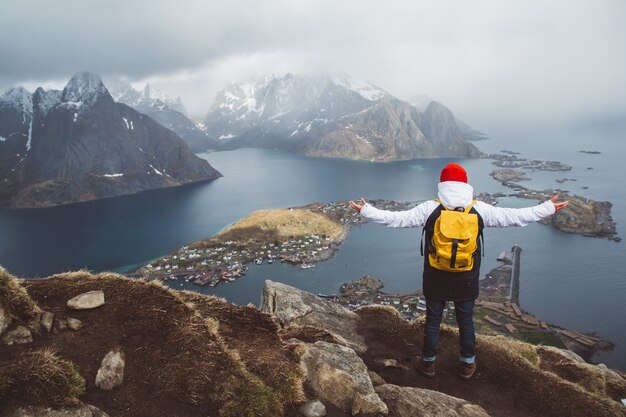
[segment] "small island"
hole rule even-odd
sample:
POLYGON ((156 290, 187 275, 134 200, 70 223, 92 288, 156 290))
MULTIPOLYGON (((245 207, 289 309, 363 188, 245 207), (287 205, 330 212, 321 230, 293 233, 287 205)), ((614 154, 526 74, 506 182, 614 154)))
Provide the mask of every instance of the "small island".
POLYGON ((493 160, 492 164, 502 168, 519 168, 531 170, 556 171, 570 171, 572 167, 557 161, 548 161, 519 158, 516 153, 509 151, 502 151, 506 153, 494 154, 487 154, 483 155, 483 158, 493 160))
POLYGON ((530 180, 530 179, 525 172, 520 171, 513 169, 500 169, 498 170, 493 170, 490 174, 494 179, 503 183, 515 182, 520 181, 526 180, 530 180))
POLYGON ((601 154, 601 152, 599 151, 580 150, 579 152, 581 153, 590 154, 601 154))
MULTIPOLYGON (((532 190, 517 183, 516 181, 531 179, 524 172, 512 169, 494 170, 490 175, 504 185, 517 191, 510 196, 534 200, 541 202, 548 200, 555 194, 559 194, 561 198, 569 202, 569 206, 557 214, 541 220, 541 223, 551 225, 564 232, 578 234, 589 237, 600 237, 618 242, 622 240, 617 235, 616 225, 611 216, 612 203, 605 201, 597 201, 573 194, 563 190, 551 189, 540 191, 532 190)), ((556 182, 575 181, 574 179, 561 179, 556 182)))

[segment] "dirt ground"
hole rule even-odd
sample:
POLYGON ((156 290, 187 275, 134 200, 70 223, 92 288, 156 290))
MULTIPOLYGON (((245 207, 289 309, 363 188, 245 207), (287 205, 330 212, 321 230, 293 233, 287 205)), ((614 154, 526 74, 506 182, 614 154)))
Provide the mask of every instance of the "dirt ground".
MULTIPOLYGON (((449 331, 442 331, 440 337, 435 378, 428 378, 420 374, 415 368, 416 357, 420 355, 422 347, 423 330, 421 324, 412 324, 389 315, 384 316, 376 315, 376 319, 367 319, 369 312, 361 311, 361 326, 359 331, 365 338, 368 350, 361 356, 369 369, 375 371, 388 383, 397 385, 423 388, 438 391, 480 405, 493 417, 547 417, 607 415, 606 410, 596 413, 590 410, 572 410, 577 405, 563 406, 552 406, 549 394, 550 386, 546 385, 545 398, 541 392, 541 381, 533 380, 534 376, 519 378, 520 368, 518 364, 511 364, 510 373, 500 357, 490 358, 490 346, 481 345, 479 338, 477 345, 477 370, 474 377, 468 381, 461 379, 458 374, 459 347, 458 336, 449 331), (396 359, 401 366, 396 368, 381 368, 379 359, 396 359), (529 381, 536 386, 529 390, 529 381)), ((568 392, 562 392, 561 404, 568 404, 568 392)))
MULTIPOLYGON (((293 371, 299 371, 297 358, 278 337, 273 322, 257 310, 234 306, 228 309, 239 332, 255 335, 256 350, 252 352, 243 350, 234 353, 227 335, 218 335, 211 321, 200 315, 193 304, 167 289, 135 281, 103 278, 99 279, 84 273, 84 278, 72 279, 62 278, 24 281, 27 291, 43 309, 54 313, 56 318, 74 317, 84 322, 79 331, 65 330, 39 334, 29 345, 0 346, 0 359, 9 361, 21 353, 46 348, 53 348, 61 358, 70 360, 85 379, 86 391, 79 399, 100 408, 115 417, 159 416, 203 417, 220 415, 220 409, 229 408, 228 415, 237 416, 237 407, 246 402, 259 402, 260 415, 277 415, 266 411, 282 407, 278 399, 288 402, 298 398, 298 392, 287 385, 293 382, 293 371), (103 357, 116 346, 122 346, 126 359, 123 384, 109 392, 95 387, 95 377, 103 357), (78 294, 95 289, 105 290, 106 304, 94 310, 75 311, 67 308, 67 300, 78 294), (278 370, 282 378, 275 378, 269 373, 278 370), (248 363, 251 368, 244 368, 243 363, 248 363), (270 386, 274 390, 270 392, 264 386, 270 386), (139 308, 145 304, 152 308, 139 308)), ((28 404, 36 400, 26 391, 17 386, 14 392, 0 399, 0 416, 15 405, 28 404)), ((216 317, 224 303, 216 302, 216 317)), ((225 332, 227 315, 221 314, 225 332)), ((210 303, 203 309, 210 314, 210 303)))

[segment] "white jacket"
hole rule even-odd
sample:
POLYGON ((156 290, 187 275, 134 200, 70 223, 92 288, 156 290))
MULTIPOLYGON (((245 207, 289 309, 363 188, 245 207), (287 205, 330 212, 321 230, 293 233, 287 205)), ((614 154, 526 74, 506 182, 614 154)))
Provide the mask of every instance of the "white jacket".
MULTIPOLYGON (((550 201, 531 207, 517 209, 496 207, 478 200, 474 207, 482 218, 485 227, 525 226, 530 223, 538 221, 555 213, 555 205, 550 201)), ((360 214, 370 220, 391 227, 399 228, 422 227, 432 212, 438 207, 439 203, 431 200, 420 204, 412 209, 404 211, 390 211, 377 209, 369 204, 363 205, 360 214)), ((438 184, 438 197, 442 204, 449 209, 460 207, 467 208, 473 200, 473 187, 465 182, 446 181, 438 184)))

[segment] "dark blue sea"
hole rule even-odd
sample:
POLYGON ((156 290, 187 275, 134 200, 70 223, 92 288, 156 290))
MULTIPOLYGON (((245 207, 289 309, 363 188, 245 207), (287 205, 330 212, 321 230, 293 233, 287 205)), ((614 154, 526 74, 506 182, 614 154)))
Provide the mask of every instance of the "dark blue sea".
MULTIPOLYGON (((274 150, 242 149, 201 154, 225 176, 211 182, 47 209, 0 210, 0 264, 20 277, 41 277, 60 272, 86 268, 93 271, 113 270, 124 271, 170 252, 187 243, 210 236, 255 210, 299 206, 315 201, 326 202, 364 197, 419 201, 435 197, 440 169, 448 162, 458 162, 465 166, 476 192, 511 192, 487 175, 495 168, 489 160, 417 160, 384 164, 320 158, 308 158, 274 150)), ((619 243, 564 233, 544 225, 533 224, 523 228, 485 229, 486 256, 482 268, 483 275, 498 264, 495 258, 500 251, 518 243, 523 248, 522 257, 520 299, 523 308, 548 322, 576 330, 595 332, 617 344, 614 350, 598 354, 593 360, 626 370, 626 241, 619 243)), ((382 279, 388 292, 409 292, 421 288, 422 259, 419 255, 420 229, 390 229, 375 223, 356 227, 333 259, 306 270, 285 264, 251 265, 247 275, 232 283, 202 288, 174 281, 173 286, 217 295, 237 304, 258 303, 264 278, 279 281, 316 293, 335 293, 341 283, 368 274, 382 279)), ((596 127, 491 129, 489 140, 475 143, 485 152, 497 152, 504 149, 519 152, 521 157, 556 160, 574 166, 570 172, 528 172, 532 180, 523 184, 534 189, 563 188, 583 196, 613 202, 613 216, 621 236, 626 238, 626 130, 623 125, 596 127), (564 176, 578 181, 558 184, 555 180, 564 176), (579 150, 597 150, 602 154, 584 154, 579 150)), ((532 202, 506 198, 501 201, 502 206, 524 206, 532 202)))

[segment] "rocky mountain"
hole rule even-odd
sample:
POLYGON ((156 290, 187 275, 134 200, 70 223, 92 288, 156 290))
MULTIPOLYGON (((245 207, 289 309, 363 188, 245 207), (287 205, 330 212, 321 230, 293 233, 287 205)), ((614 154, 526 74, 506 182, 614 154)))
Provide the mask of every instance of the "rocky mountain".
POLYGON ((621 400, 626 397, 626 381, 621 374, 604 366, 588 364, 572 352, 548 346, 536 346, 503 337, 477 335, 477 375, 469 382, 457 377, 458 331, 448 326, 442 326, 435 378, 424 378, 414 369, 414 360, 421 348, 424 320, 406 321, 391 306, 371 305, 351 311, 334 302, 281 283, 265 281, 259 308, 231 304, 220 298, 192 292, 171 290, 157 283, 106 273, 95 275, 83 271, 61 274, 42 279, 17 279, 0 267, 0 416, 70 417, 183 415, 188 417, 371 416, 409 417, 417 416, 484 417, 493 416, 542 417, 626 416, 621 400))
POLYGON ((450 157, 475 157, 480 155, 478 149, 466 141, 472 137, 459 125, 450 111, 440 103, 432 102, 424 112, 369 83, 357 81, 347 76, 310 76, 288 74, 284 76, 266 77, 255 82, 230 85, 218 94, 205 120, 207 134, 221 142, 223 148, 234 148, 247 146, 284 149, 310 156, 331 157, 379 161, 404 160, 419 158, 450 157))
POLYGON ((195 156, 184 142, 172 131, 163 127, 151 118, 123 104, 115 102, 98 76, 88 73, 80 73, 73 77, 62 91, 45 91, 40 87, 32 95, 21 88, 9 90, 0 100, 0 171, 2 186, 0 190, 0 206, 16 208, 48 206, 115 196, 217 178, 221 175, 205 161, 195 156))
POLYGON ((110 92, 113 98, 116 102, 123 103, 151 117, 165 127, 171 130, 181 137, 189 146, 193 151, 200 152, 217 146, 217 142, 212 139, 192 121, 186 116, 186 112, 180 97, 174 97, 152 88, 147 83, 142 91, 133 88, 130 84, 118 81, 113 83, 110 92))

